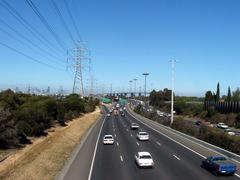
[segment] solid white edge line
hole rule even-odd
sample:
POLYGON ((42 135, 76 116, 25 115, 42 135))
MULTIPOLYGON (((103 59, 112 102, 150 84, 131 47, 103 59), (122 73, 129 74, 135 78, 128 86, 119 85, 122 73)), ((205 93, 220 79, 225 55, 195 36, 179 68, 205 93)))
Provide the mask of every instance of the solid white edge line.
MULTIPOLYGON (((168 136, 153 128, 147 124, 142 121, 141 121, 136 118, 130 113, 127 113, 134 118, 136 120, 141 123, 142 123, 156 132, 157 132, 171 140, 183 147, 191 151, 196 154, 205 159, 206 157, 199 153, 186 146, 181 143, 180 143, 177 141, 168 136)), ((240 178, 240 175, 236 173, 234 175, 240 178)))
POLYGON ((92 161, 90 170, 88 178, 88 180, 92 179, 91 178, 92 172, 95 159, 97 149, 100 136, 102 129, 106 119, 106 117, 105 117, 101 126, 98 136, 97 141, 95 145, 94 153, 92 161))

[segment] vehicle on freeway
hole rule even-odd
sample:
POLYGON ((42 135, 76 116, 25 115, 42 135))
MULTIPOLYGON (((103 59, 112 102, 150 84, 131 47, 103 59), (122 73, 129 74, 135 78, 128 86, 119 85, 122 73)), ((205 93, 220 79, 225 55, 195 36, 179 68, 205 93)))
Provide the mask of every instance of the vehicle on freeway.
POLYGON ((139 153, 135 154, 135 160, 136 164, 140 167, 152 167, 154 166, 154 162, 150 153, 148 152, 137 152, 139 153))
POLYGON ((211 156, 202 161, 202 167, 210 171, 216 176, 223 174, 234 175, 237 169, 237 166, 234 164, 228 161, 225 157, 221 156, 211 156))
POLYGON ((232 129, 228 128, 224 130, 224 132, 231 136, 237 135, 236 134, 232 129))
POLYGON ((114 111, 111 109, 110 108, 109 113, 112 113, 114 111))
POLYGON ((107 117, 110 117, 112 115, 109 113, 108 112, 107 117))
POLYGON ((114 144, 114 139, 112 135, 104 135, 103 140, 103 144, 114 144))
POLYGON ((165 113, 164 116, 167 117, 171 117, 171 114, 167 113, 165 113))
POLYGON ((217 127, 223 129, 228 129, 228 125, 227 125, 224 123, 219 123, 218 122, 217 127))
POLYGON ((113 112, 113 113, 116 117, 118 114, 118 110, 115 109, 113 112))
POLYGON ((196 126, 200 126, 202 123, 203 122, 199 120, 195 122, 195 124, 196 126))
POLYGON ((118 104, 117 103, 116 108, 119 108, 121 106, 118 104))
POLYGON ((125 116, 125 113, 123 112, 122 111, 121 116, 125 116))
POLYGON ((131 129, 139 129, 139 125, 136 123, 131 123, 131 127, 130 125, 131 129))
POLYGON ((156 111, 159 116, 162 117, 164 116, 164 112, 162 112, 158 110, 156 111))
POLYGON ((141 131, 139 133, 138 131, 137 138, 141 141, 145 141, 149 140, 149 134, 147 132, 141 131))
POLYGON ((123 110, 126 110, 126 107, 123 107, 123 110))

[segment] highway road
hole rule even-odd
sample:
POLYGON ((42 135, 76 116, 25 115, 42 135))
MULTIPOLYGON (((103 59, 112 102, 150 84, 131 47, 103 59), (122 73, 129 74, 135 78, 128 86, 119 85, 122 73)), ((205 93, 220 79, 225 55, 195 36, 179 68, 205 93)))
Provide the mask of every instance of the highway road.
POLYGON ((181 180, 192 179, 196 180, 227 179, 239 179, 237 176, 227 177, 226 176, 216 177, 206 170, 200 167, 203 157, 182 146, 135 119, 126 112, 126 117, 112 115, 111 117, 106 117, 99 132, 99 140, 96 145, 95 152, 92 163, 92 167, 89 174, 89 180, 154 180, 158 179, 171 180, 181 180), (155 164, 153 169, 139 169, 134 161, 134 154, 139 151, 147 151, 151 153, 155 164), (141 142, 136 138, 137 130, 130 130, 130 122, 136 122, 140 125, 140 129, 149 133, 150 137, 150 141, 141 142), (105 134, 112 134, 115 139, 115 145, 103 145, 102 139, 105 134))

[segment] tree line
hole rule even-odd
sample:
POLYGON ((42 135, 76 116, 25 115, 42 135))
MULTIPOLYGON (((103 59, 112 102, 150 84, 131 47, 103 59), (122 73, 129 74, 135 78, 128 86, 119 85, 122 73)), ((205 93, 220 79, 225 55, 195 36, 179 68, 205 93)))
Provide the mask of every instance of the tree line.
POLYGON ((31 143, 28 137, 47 135, 46 130, 53 126, 55 123, 59 123, 60 125, 65 126, 67 122, 77 117, 83 113, 91 112, 94 111, 99 102, 97 99, 89 98, 88 97, 82 98, 76 94, 72 94, 65 97, 49 96, 42 96, 32 95, 21 93, 15 93, 11 90, 8 90, 0 92, 0 148, 5 149, 15 147, 20 147, 25 145, 23 144, 31 143))
POLYGON ((212 101, 216 102, 221 101, 240 101, 240 88, 238 88, 234 91, 231 91, 231 89, 229 85, 228 88, 227 95, 223 95, 221 96, 220 84, 218 81, 217 88, 216 92, 209 90, 205 93, 205 101, 212 101))

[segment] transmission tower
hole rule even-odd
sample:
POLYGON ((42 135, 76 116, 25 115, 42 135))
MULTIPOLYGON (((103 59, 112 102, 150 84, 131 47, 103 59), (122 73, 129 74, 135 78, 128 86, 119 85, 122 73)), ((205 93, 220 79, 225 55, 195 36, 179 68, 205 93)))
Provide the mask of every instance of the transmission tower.
MULTIPOLYGON (((70 69, 74 74, 74 79, 72 93, 81 94, 79 95, 83 96, 85 95, 84 90, 84 82, 83 73, 91 72, 90 71, 90 67, 91 65, 90 61, 91 61, 90 57, 90 53, 89 49, 87 49, 85 44, 84 43, 80 41, 76 41, 75 43, 75 47, 72 49, 68 50, 68 61, 71 60, 70 69), (86 70, 89 69, 89 71, 85 71, 85 72, 83 71, 86 70)), ((68 66, 67 69, 69 68, 68 66)))

